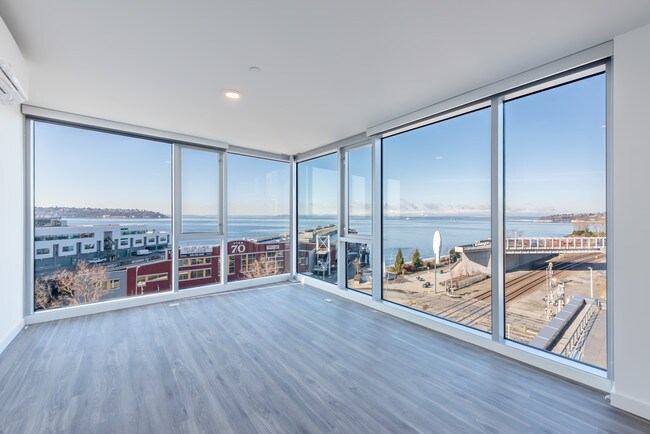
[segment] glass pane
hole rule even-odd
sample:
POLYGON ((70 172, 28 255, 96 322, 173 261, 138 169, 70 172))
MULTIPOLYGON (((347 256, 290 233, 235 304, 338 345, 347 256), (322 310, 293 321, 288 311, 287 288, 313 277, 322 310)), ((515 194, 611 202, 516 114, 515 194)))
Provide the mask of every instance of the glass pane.
POLYGON ((182 172, 182 233, 191 233, 220 232, 219 221, 220 208, 219 203, 219 189, 220 181, 219 164, 220 152, 188 148, 181 148, 182 172))
POLYGON ((371 236, 372 210, 372 146, 365 146, 347 152, 347 164, 348 172, 347 176, 348 188, 348 233, 353 234, 366 235, 371 236))
POLYGON ((384 265, 383 299, 488 332, 491 330, 490 238, 491 234, 490 208, 491 198, 491 144, 490 109, 483 109, 383 139, 383 243, 384 265), (434 250, 436 232, 440 234, 437 258, 434 250))
POLYGON ((338 177, 336 153, 299 163, 297 172, 298 212, 298 272, 307 275, 332 283, 337 283, 336 263, 337 215, 338 177))
POLYGON ((289 212, 290 168, 288 163, 232 154, 228 154, 228 227, 229 237, 228 248, 229 260, 228 281, 232 281, 281 274, 289 272, 290 240, 289 212))
POLYGON ((507 102, 504 107, 505 126, 506 284, 506 338, 605 369, 607 365, 606 336, 606 169, 606 106, 605 73, 507 102))
POLYGON ((178 277, 180 290, 220 283, 220 240, 202 240, 200 241, 179 241, 179 252, 178 277))
POLYGON ((347 268, 346 269, 346 287, 351 289, 371 295, 372 293, 372 261, 371 257, 372 253, 372 249, 370 244, 360 243, 346 243, 347 268))
POLYGON ((35 310, 82 304, 170 290, 170 263, 167 259, 167 250, 171 242, 171 144, 88 129, 35 121, 34 128, 34 193, 35 225, 34 230, 35 310), (138 285, 144 278, 146 283, 138 285))

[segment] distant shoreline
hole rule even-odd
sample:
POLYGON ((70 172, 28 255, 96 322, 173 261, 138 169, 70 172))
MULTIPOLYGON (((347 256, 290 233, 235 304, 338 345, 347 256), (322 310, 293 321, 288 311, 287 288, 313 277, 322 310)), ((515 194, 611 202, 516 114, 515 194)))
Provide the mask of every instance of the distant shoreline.
POLYGON ((604 224, 606 220, 606 214, 601 212, 602 213, 576 213, 558 214, 540 217, 535 220, 537 222, 551 222, 572 223, 595 224, 604 224))
MULTIPOLYGON (((35 207, 34 212, 35 218, 42 219, 96 219, 100 220, 121 219, 172 219, 171 215, 149 210, 135 209, 105 208, 54 207, 35 207)), ((231 215, 231 218, 289 218, 289 214, 282 214, 280 215, 231 215)), ((212 215, 202 215, 184 214, 183 218, 200 219, 214 219, 219 217, 212 215)))
POLYGON ((98 208, 58 207, 35 207, 34 212, 35 218, 44 219, 84 218, 105 219, 154 219, 169 218, 167 215, 154 211, 138 209, 102 208, 98 208))

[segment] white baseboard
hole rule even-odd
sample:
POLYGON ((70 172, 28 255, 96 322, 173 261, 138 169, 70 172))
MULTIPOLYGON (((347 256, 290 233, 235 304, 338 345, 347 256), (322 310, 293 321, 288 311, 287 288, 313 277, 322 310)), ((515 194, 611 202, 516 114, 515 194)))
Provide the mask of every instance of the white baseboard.
POLYGON ((231 291, 258 287, 288 281, 288 274, 262 277, 220 284, 208 285, 174 292, 170 291, 144 295, 136 297, 127 297, 83 305, 70 306, 54 309, 39 311, 25 317, 25 325, 31 325, 46 322, 106 312, 158 303, 162 303, 206 295, 214 295, 231 291))
POLYGON ((9 333, 0 340, 0 355, 6 348, 20 332, 23 328, 25 324, 24 319, 21 319, 9 332, 9 333))
POLYGON ((650 420, 650 404, 646 402, 643 402, 633 398, 613 392, 611 395, 611 404, 615 407, 630 413, 632 413, 643 418, 650 420))

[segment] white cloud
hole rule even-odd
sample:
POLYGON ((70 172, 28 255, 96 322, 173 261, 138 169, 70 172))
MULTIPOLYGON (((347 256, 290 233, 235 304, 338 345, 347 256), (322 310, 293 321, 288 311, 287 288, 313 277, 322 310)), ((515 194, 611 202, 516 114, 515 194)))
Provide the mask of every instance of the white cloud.
POLYGON ((453 204, 437 202, 426 202, 421 204, 417 204, 413 202, 401 199, 399 206, 393 203, 384 203, 384 214, 391 216, 451 216, 455 215, 476 216, 487 216, 490 212, 490 206, 486 204, 478 204, 474 205, 464 204, 453 204))

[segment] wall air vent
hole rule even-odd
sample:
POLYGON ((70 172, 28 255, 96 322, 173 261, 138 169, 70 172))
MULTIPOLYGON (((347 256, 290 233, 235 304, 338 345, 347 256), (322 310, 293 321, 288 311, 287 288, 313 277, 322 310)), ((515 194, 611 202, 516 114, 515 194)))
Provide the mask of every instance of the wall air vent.
POLYGON ((0 60, 0 103, 5 105, 16 104, 21 104, 27 100, 27 96, 15 75, 9 63, 1 59, 0 60))

